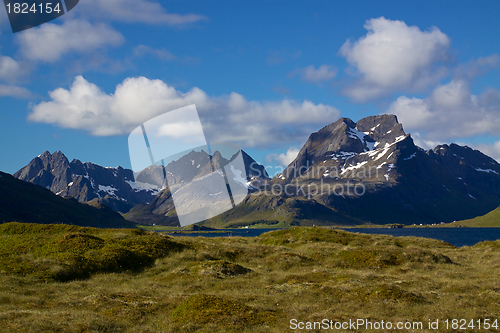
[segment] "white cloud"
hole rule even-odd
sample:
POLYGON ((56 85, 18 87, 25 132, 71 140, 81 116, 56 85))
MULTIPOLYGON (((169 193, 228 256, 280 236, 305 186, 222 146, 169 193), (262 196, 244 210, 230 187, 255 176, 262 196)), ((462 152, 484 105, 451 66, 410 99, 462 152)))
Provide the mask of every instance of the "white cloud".
POLYGON ((33 95, 29 90, 25 88, 12 85, 8 85, 0 84, 0 96, 5 97, 7 96, 19 98, 29 98, 33 96, 33 95))
POLYGON ((319 83, 324 81, 328 81, 336 77, 337 73, 337 69, 335 67, 328 65, 322 65, 317 69, 312 65, 293 71, 290 76, 300 75, 301 79, 304 81, 315 83, 319 83))
POLYGON ((500 141, 497 141, 491 144, 483 144, 485 143, 477 144, 471 144, 468 146, 471 146, 476 149, 480 150, 483 153, 491 157, 500 163, 500 141))
POLYGON ((483 75, 490 70, 499 66, 500 60, 500 56, 497 54, 493 54, 486 57, 481 57, 460 65, 454 70, 454 75, 455 79, 464 79, 471 80, 477 76, 483 75))
POLYGON ((417 146, 427 150, 430 149, 434 149, 436 146, 449 143, 448 141, 442 140, 430 140, 425 137, 425 135, 421 135, 420 132, 412 132, 411 135, 414 142, 417 146))
POLYGON ((108 46, 119 46, 124 42, 124 38, 120 33, 109 26, 102 23, 92 24, 84 20, 65 20, 62 25, 47 23, 37 28, 30 29, 24 32, 17 34, 17 40, 20 45, 21 51, 24 57, 30 60, 36 60, 46 62, 54 62, 60 60, 65 55, 72 52, 90 54, 101 48, 108 46))
POLYGON ((489 89, 478 95, 471 94, 467 82, 463 80, 453 80, 447 84, 438 86, 428 98, 422 99, 402 96, 392 103, 387 112, 397 115, 399 120, 407 131, 418 132, 422 141, 434 142, 460 138, 467 138, 479 135, 487 135, 498 136, 500 132, 500 91, 496 89, 489 89))
POLYGON ((0 80, 4 80, 11 81, 17 78, 20 74, 24 72, 20 64, 15 60, 10 57, 6 56, 0 56, 0 80))
POLYGON ((128 78, 116 87, 114 94, 107 94, 95 85, 78 76, 69 89, 59 88, 49 93, 52 100, 35 105, 29 117, 31 121, 50 123, 66 128, 82 129, 94 135, 116 135, 127 134, 140 124, 165 112, 195 103, 205 130, 205 135, 209 141, 222 141, 237 142, 246 147, 272 145, 277 143, 303 141, 318 126, 335 121, 341 113, 334 107, 305 101, 301 102, 286 99, 279 101, 248 101, 242 95, 233 92, 228 96, 211 97, 197 87, 185 93, 177 90, 160 80, 150 80, 144 77, 128 78))
POLYGON ((99 18, 130 23, 164 24, 171 26, 184 26, 208 19, 204 16, 196 14, 184 14, 168 13, 166 9, 159 3, 146 0, 86 0, 79 3, 78 8, 81 14, 95 18, 99 18))
POLYGON ((447 68, 439 64, 448 59, 448 52, 450 41, 448 37, 437 28, 433 27, 428 31, 421 31, 417 26, 407 26, 404 22, 389 20, 382 17, 368 20, 364 27, 369 31, 365 36, 352 43, 348 40, 340 49, 340 54, 356 69, 359 76, 354 83, 342 90, 346 95, 360 102, 387 94, 396 91, 412 91, 424 89, 430 84, 435 83, 447 73, 447 68))
POLYGON ((292 147, 288 149, 286 153, 276 154, 277 153, 272 153, 265 156, 264 159, 266 162, 271 163, 276 162, 278 165, 286 167, 287 166, 296 158, 300 150, 294 147, 292 147))
POLYGON ((161 60, 170 61, 176 60, 176 56, 174 55, 169 51, 163 48, 161 49, 155 49, 151 47, 144 45, 141 44, 134 48, 134 55, 137 56, 141 57, 147 55, 152 55, 156 57, 161 60))

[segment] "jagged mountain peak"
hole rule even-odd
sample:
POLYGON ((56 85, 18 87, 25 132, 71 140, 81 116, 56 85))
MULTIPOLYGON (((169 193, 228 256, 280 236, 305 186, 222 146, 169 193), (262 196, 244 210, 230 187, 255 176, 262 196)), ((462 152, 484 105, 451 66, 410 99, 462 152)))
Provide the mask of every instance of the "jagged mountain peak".
POLYGON ((16 178, 39 185, 50 190, 57 195, 72 197, 81 202, 88 202, 94 199, 102 199, 116 210, 125 212, 138 203, 151 201, 160 189, 154 188, 140 188, 134 181, 134 176, 131 170, 124 169, 120 167, 114 168, 107 168, 88 162, 83 163, 79 160, 73 159, 70 163, 65 155, 60 150, 53 153, 46 151, 36 157, 26 166, 14 174, 16 178))
POLYGON ((500 165, 497 161, 478 150, 473 149, 467 146, 461 146, 453 143, 448 145, 446 144, 436 146, 435 148, 426 152, 429 157, 438 163, 443 165, 458 179, 462 180, 467 184, 482 184, 486 187, 491 189, 491 192, 500 194, 500 181, 497 179, 500 174, 500 165))
POLYGON ((453 159, 457 159, 476 167, 487 167, 492 168, 496 171, 500 171, 500 165, 497 161, 490 157, 484 154, 480 151, 466 146, 461 146, 453 143, 448 145, 446 144, 439 145, 432 149, 427 152, 430 156, 437 155, 453 159))
POLYGON ((45 152, 36 157, 32 162, 37 160, 37 159, 41 160, 43 164, 46 168, 50 166, 52 168, 60 166, 64 167, 68 165, 69 161, 65 155, 60 151, 55 151, 52 155, 49 151, 45 151, 45 152))
POLYGON ((400 125, 402 131, 402 124, 399 123, 396 115, 383 114, 383 115, 370 116, 360 119, 356 124, 357 129, 361 131, 361 132, 365 132, 384 133, 391 130, 395 127, 399 127, 400 125))
POLYGON ((241 150, 242 155, 246 168, 248 180, 252 180, 256 178, 264 178, 268 180, 269 176, 264 166, 261 165, 257 162, 249 155, 245 152, 246 151, 241 150))
POLYGON ((403 130, 402 126, 394 115, 381 115, 367 117, 360 120, 356 123, 348 118, 341 118, 335 122, 324 127, 317 132, 312 133, 294 161, 288 166, 282 174, 278 176, 281 180, 294 178, 299 174, 303 174, 297 170, 307 169, 319 162, 333 159, 337 161, 334 166, 340 168, 345 165, 348 159, 356 155, 378 150, 382 149, 386 152, 389 147, 396 143, 404 140, 409 136, 403 130))
POLYGON ((453 143, 449 144, 442 144, 435 147, 432 151, 437 154, 442 155, 451 155, 463 157, 468 158, 477 158, 486 159, 488 163, 493 164, 499 164, 494 159, 484 154, 480 151, 467 146, 467 145, 463 146, 453 143))

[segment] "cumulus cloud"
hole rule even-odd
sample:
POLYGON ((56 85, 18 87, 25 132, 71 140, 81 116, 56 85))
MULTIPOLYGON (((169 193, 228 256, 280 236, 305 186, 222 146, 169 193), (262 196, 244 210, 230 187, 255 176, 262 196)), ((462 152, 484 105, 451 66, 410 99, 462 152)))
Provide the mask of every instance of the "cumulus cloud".
POLYGON ((85 53, 90 54, 101 48, 108 46, 119 46, 124 42, 124 38, 120 33, 109 26, 102 23, 92 24, 84 20, 67 20, 61 25, 47 23, 37 28, 30 29, 21 33, 17 34, 17 40, 20 45, 21 52, 26 59, 47 62, 54 62, 59 60, 65 55, 69 53, 85 53))
POLYGON ((319 83, 330 80, 336 77, 337 73, 337 69, 335 67, 328 65, 322 65, 317 69, 312 65, 291 72, 289 76, 291 77, 299 75, 303 81, 315 83, 319 83))
POLYGON ((478 95, 472 94, 466 80, 453 80, 447 84, 438 86, 428 98, 423 99, 401 96, 389 106, 388 113, 396 114, 407 131, 417 132, 421 141, 436 142, 459 138, 467 138, 479 135, 487 135, 498 136, 500 132, 500 90, 494 89, 489 89, 478 95))
POLYGON ((86 0, 79 3, 78 7, 81 14, 91 17, 130 23, 165 24, 165 25, 181 27, 198 22, 207 20, 206 16, 191 13, 185 14, 169 13, 160 3, 146 0, 86 0))
POLYGON ((24 72, 21 65, 15 60, 10 57, 6 56, 0 56, 0 80, 11 81, 16 79, 20 75, 24 72))
POLYGON ((293 147, 292 147, 288 149, 286 153, 283 153, 279 154, 273 153, 269 154, 264 157, 264 161, 268 163, 277 163, 278 165, 286 167, 287 166, 296 158, 300 150, 300 149, 293 147))
POLYGON ((287 99, 276 101, 249 101, 239 94, 234 92, 227 96, 211 97, 198 87, 186 92, 179 91, 160 80, 151 80, 144 77, 128 78, 118 85, 113 94, 107 94, 94 84, 90 83, 81 76, 77 76, 69 89, 59 88, 49 93, 51 101, 43 102, 34 106, 28 118, 32 121, 54 124, 66 128, 81 129, 99 136, 128 134, 138 125, 165 112, 195 103, 208 141, 225 141, 236 142, 246 147, 259 146, 271 146, 276 143, 302 141, 319 126, 335 121, 341 113, 334 107, 305 101, 301 102, 287 99))
POLYGON ((351 64, 357 76, 354 83, 344 88, 343 92, 353 99, 360 102, 385 95, 395 91, 414 91, 423 89, 436 82, 448 72, 443 64, 449 58, 448 51, 450 44, 450 39, 435 26, 428 31, 423 31, 415 26, 408 26, 403 22, 382 17, 368 20, 364 26, 368 33, 353 43, 348 40, 341 48, 339 53, 351 64))

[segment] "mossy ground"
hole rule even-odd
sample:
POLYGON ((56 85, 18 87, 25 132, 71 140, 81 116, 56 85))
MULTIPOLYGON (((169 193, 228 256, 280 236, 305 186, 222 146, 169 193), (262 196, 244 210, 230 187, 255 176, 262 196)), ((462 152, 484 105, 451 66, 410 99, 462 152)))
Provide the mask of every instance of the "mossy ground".
POLYGON ((364 319, 391 321, 423 321, 459 318, 472 319, 498 318, 500 314, 498 273, 500 269, 500 242, 485 242, 472 247, 456 248, 441 241, 410 237, 395 238, 390 236, 357 234, 321 228, 295 228, 267 233, 255 238, 223 237, 211 238, 171 237, 135 230, 110 230, 58 225, 5 224, 0 226, 0 331, 9 332, 290 332, 290 319, 305 321, 364 319))

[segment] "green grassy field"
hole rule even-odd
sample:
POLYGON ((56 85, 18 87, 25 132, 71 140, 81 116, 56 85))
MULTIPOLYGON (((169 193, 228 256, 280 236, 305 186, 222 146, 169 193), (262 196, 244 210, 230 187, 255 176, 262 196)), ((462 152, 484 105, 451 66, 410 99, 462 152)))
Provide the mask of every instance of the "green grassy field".
POLYGON ((446 226, 453 227, 461 226, 472 227, 500 227, 500 206, 494 210, 482 216, 477 217, 472 219, 459 221, 447 224, 446 226))
MULTIPOLYGON (((425 329, 429 320, 462 319, 473 320, 496 319, 500 317, 500 286, 497 279, 500 266, 500 242, 484 242, 472 247, 456 248, 444 242, 423 238, 357 234, 323 228, 294 228, 266 233, 256 238, 222 237, 212 238, 174 237, 132 229, 99 229, 60 225, 45 225, 10 223, 0 225, 0 332, 290 332, 290 320, 309 322, 324 320, 343 321, 359 319, 388 322, 422 322, 425 329)), ((420 332, 428 330, 410 329, 404 332, 420 332)), ((469 332, 489 331, 475 328, 469 332)), ((446 331, 442 323, 438 332, 446 331)), ((359 328, 358 332, 371 332, 359 328)))

